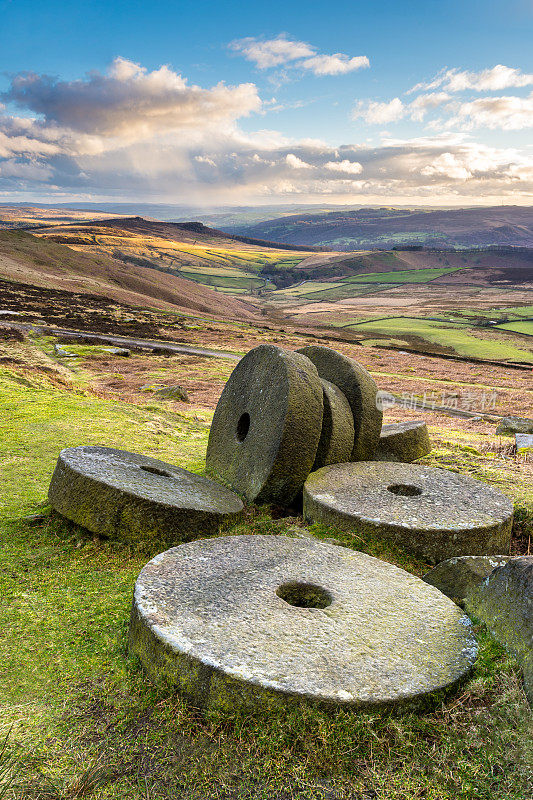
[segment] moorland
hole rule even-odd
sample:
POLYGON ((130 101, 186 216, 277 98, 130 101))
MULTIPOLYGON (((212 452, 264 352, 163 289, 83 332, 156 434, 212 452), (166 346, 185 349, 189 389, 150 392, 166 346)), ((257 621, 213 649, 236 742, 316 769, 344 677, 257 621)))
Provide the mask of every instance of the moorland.
MULTIPOLYGON (((311 342, 332 347, 356 359, 396 401, 385 410, 385 422, 425 418, 434 448, 421 462, 479 478, 509 495, 516 507, 510 554, 530 554, 533 529, 533 464, 529 456, 517 454, 512 438, 495 436, 497 420, 506 415, 530 416, 533 394, 531 383, 531 250, 316 251, 236 238, 196 223, 168 224, 135 218, 46 223, 38 228, 0 231, 0 455, 3 479, 0 491, 0 593, 3 623, 0 633, 0 741, 0 795, 15 800, 131 800, 289 800, 472 800, 522 800, 533 795, 532 717, 522 688, 519 666, 479 624, 480 655, 470 679, 455 694, 417 713, 358 713, 309 709, 267 715, 205 714, 149 684, 127 648, 127 625, 134 582, 143 564, 170 542, 127 545, 96 536, 56 516, 46 503, 47 485, 61 448, 97 443, 139 452, 203 473, 209 426, 217 400, 238 357, 262 342, 295 349, 311 342), (122 336, 139 340, 127 358, 111 351, 94 334, 122 336), (187 390, 189 402, 159 398, 158 387, 178 384, 187 390), (167 352, 168 342, 190 347, 189 352, 167 352), (83 338, 62 333, 76 329, 83 338)), ((371 538, 354 539, 331 527, 304 526, 299 508, 251 507, 229 534, 312 535, 386 559, 421 577, 430 565, 371 538)))

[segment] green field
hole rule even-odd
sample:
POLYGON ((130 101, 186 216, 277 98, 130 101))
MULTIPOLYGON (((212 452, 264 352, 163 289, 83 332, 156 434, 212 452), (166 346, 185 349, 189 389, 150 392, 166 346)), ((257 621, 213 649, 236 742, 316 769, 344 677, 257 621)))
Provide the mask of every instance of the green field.
POLYGON ((499 329, 507 330, 519 333, 533 336, 533 320, 525 320, 523 321, 519 321, 503 324, 496 326, 499 329))
POLYGON ((224 274, 211 274, 181 270, 179 274, 180 276, 189 280, 209 286, 240 289, 248 290, 265 287, 267 282, 263 279, 255 276, 229 277, 224 274))
POLYGON ((462 326, 419 319, 397 317, 388 319, 355 323, 343 326, 363 334, 383 334, 389 337, 408 336, 415 336, 435 344, 450 348, 460 355, 485 359, 498 360, 507 360, 533 362, 533 352, 520 349, 508 343, 503 339, 499 341, 477 338, 471 328, 467 334, 462 326))
POLYGON ((371 283, 375 282, 382 283, 393 283, 397 284, 408 283, 424 283, 447 274, 458 271, 461 268, 439 268, 413 269, 379 273, 369 273, 343 279, 343 283, 371 283))
POLYGON ((327 301, 331 302, 374 293, 384 290, 395 288, 396 284, 381 284, 377 283, 371 284, 338 282, 335 288, 329 289, 322 291, 317 291, 302 295, 301 297, 310 301, 327 301))

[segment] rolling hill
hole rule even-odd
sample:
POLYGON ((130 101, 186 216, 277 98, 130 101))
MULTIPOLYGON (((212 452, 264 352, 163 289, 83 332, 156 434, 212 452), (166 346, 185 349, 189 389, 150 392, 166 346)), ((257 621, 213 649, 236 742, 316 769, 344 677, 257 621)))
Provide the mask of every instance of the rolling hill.
POLYGON ((318 246, 338 250, 371 249, 390 249, 395 246, 422 245, 434 247, 469 248, 495 246, 510 246, 533 247, 533 207, 504 206, 485 208, 469 208, 438 210, 415 210, 388 208, 362 208, 354 210, 343 209, 318 213, 301 213, 248 225, 232 225, 225 228, 229 233, 306 246, 318 246))
POLYGON ((207 313, 223 317, 237 317, 241 319, 254 319, 257 315, 257 309, 251 304, 234 297, 225 296, 209 288, 175 275, 158 272, 143 265, 127 264, 104 253, 79 252, 59 243, 19 230, 0 231, 0 279, 50 289, 101 296, 125 304, 154 308, 207 313))

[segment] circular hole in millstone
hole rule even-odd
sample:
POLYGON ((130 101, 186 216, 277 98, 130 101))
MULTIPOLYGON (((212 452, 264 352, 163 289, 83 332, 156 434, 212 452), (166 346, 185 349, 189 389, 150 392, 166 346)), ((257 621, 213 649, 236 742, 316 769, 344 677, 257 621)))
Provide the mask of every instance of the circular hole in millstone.
POLYGON ((161 476, 169 478, 172 477, 170 473, 158 468, 150 466, 140 466, 140 469, 144 471, 152 474, 161 476))
POLYGON ((238 421, 237 425, 236 436, 239 442, 243 442, 245 439, 248 433, 250 425, 250 415, 246 412, 241 415, 238 421))
POLYGON ((308 608, 325 608, 331 604, 333 599, 329 592, 319 586, 313 584, 296 582, 290 582, 281 585, 276 591, 277 596, 290 605, 297 607, 308 608))
POLYGON ((392 493, 401 496, 418 496, 422 494, 422 490, 418 487, 413 485, 403 484, 394 484, 387 487, 387 490, 392 493))

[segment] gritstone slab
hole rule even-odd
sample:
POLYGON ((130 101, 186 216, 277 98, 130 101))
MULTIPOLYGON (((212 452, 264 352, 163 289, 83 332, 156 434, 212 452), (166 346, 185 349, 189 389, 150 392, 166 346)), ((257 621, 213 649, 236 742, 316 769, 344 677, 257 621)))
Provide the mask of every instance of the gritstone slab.
POLYGON ((161 539, 171 542, 189 541, 200 535, 216 533, 220 527, 235 520, 243 510, 243 503, 237 495, 205 477, 149 457, 101 446, 81 446, 63 450, 59 456, 49 489, 49 499, 53 508, 65 517, 97 534, 126 541, 161 539))
POLYGON ((195 705, 232 711, 237 705, 246 709, 296 701, 360 708, 419 702, 440 694, 467 675, 475 659, 477 648, 468 617, 440 591, 393 565, 352 550, 310 540, 258 535, 213 538, 176 547, 157 556, 142 569, 135 587, 130 629, 130 649, 138 656, 153 682, 177 689, 195 705))

